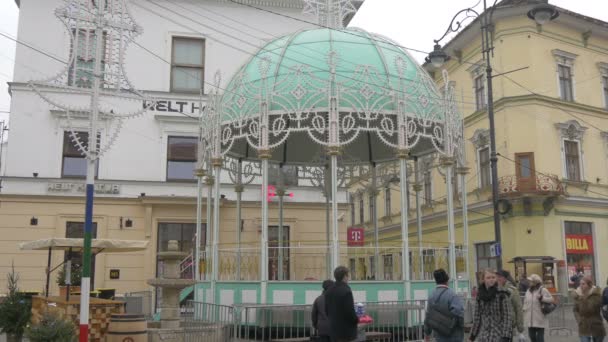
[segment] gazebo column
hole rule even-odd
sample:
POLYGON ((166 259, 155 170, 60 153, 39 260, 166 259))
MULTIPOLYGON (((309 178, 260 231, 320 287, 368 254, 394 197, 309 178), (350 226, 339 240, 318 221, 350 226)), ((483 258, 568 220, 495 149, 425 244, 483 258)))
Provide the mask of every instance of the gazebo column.
POLYGON ((454 198, 453 193, 453 186, 452 182, 453 176, 454 159, 450 157, 442 157, 440 161, 445 170, 445 174, 447 194, 447 218, 449 251, 449 273, 454 282, 455 290, 456 292, 458 288, 458 277, 456 271, 455 235, 454 216, 454 206, 453 202, 454 198))
POLYGON ((268 165, 271 155, 269 150, 259 150, 259 157, 261 160, 262 185, 261 212, 262 219, 261 228, 262 231, 260 245, 261 249, 260 264, 260 271, 261 291, 260 296, 261 300, 261 304, 265 304, 267 300, 268 271, 268 195, 268 165))
POLYGON ((340 152, 339 147, 329 147, 330 161, 330 165, 331 179, 330 183, 331 189, 331 201, 332 213, 331 217, 332 221, 332 237, 331 246, 332 250, 331 269, 333 270, 340 265, 339 255, 340 257, 339 247, 338 230, 339 232, 338 219, 338 210, 337 191, 338 179, 337 181, 338 156, 340 152))
POLYGON ((203 168, 198 168, 194 171, 197 178, 197 185, 196 226, 195 252, 194 259, 194 270, 195 280, 200 281, 202 280, 200 269, 201 251, 200 252, 202 233, 202 213, 203 177, 205 176, 205 172, 203 168))
POLYGON ((417 231, 418 249, 417 254, 419 262, 418 276, 418 280, 422 280, 424 271, 424 260, 422 256, 423 244, 422 217, 421 203, 420 198, 422 189, 422 185, 420 184, 420 180, 419 165, 418 158, 414 158, 414 164, 415 182, 413 185, 413 189, 415 192, 416 197, 415 198, 416 211, 417 231))
POLYGON ((213 158, 212 163, 214 170, 215 183, 214 184, 214 192, 213 223, 213 242, 212 273, 212 285, 211 283, 213 299, 211 303, 215 303, 216 293, 216 284, 219 278, 219 235, 220 213, 219 214, 220 206, 220 198, 221 174, 222 158, 213 158))
POLYGON ((404 283, 404 297, 407 301, 411 298, 410 291, 410 272, 409 241, 409 227, 407 205, 408 200, 407 191, 407 160, 409 152, 407 149, 398 149, 397 156, 399 160, 400 170, 401 214, 401 230, 402 256, 401 261, 402 275, 402 279, 404 283))
POLYGON ((244 188, 242 181, 242 160, 238 158, 237 169, 237 178, 235 186, 236 200, 236 216, 237 248, 237 258, 236 263, 237 267, 236 274, 236 280, 241 282, 241 239, 242 231, 241 233, 242 225, 242 206, 241 208, 242 195, 244 188))
POLYGON ((284 217, 283 214, 284 206, 283 208, 284 202, 284 197, 286 192, 283 184, 279 184, 276 190, 276 193, 278 197, 279 202, 278 239, 278 247, 279 245, 278 254, 278 280, 280 281, 284 280, 284 272, 283 267, 284 257, 283 246, 284 246, 283 242, 284 238, 283 229, 283 221, 284 217))
POLYGON ((465 270, 467 279, 469 282, 469 289, 471 285, 471 279, 469 271, 469 242, 468 219, 468 206, 466 184, 466 180, 465 178, 469 171, 469 167, 457 167, 456 171, 459 177, 460 182, 462 191, 461 197, 462 211, 463 240, 463 244, 466 250, 465 255, 465 270))
POLYGON ((205 259, 205 280, 211 280, 211 265, 210 261, 212 257, 212 247, 213 227, 214 225, 212 221, 213 215, 213 192, 214 178, 212 172, 212 170, 208 170, 205 182, 207 186, 207 195, 206 202, 207 206, 206 211, 206 236, 205 259))
POLYGON ((375 280, 380 280, 380 258, 379 235, 378 219, 377 210, 377 196, 378 192, 377 185, 377 165, 373 162, 371 165, 372 183, 370 191, 370 196, 371 216, 372 214, 371 220, 373 225, 374 233, 374 264, 375 262, 374 269, 375 271, 373 276, 375 280))

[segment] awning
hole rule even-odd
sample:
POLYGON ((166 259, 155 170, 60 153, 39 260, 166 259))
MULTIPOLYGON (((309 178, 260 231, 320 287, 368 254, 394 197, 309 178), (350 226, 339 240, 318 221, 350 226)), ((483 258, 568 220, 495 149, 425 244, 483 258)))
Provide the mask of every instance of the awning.
MULTIPOLYGON (((105 239, 92 239, 92 249, 93 253, 98 253, 103 252, 110 253, 127 252, 142 251, 147 249, 149 241, 141 240, 127 240, 105 239)), ((46 238, 48 239, 43 239, 20 243, 18 247, 22 250, 47 250, 51 249, 56 250, 69 250, 76 251, 83 248, 84 243, 84 239, 80 238, 46 238)))

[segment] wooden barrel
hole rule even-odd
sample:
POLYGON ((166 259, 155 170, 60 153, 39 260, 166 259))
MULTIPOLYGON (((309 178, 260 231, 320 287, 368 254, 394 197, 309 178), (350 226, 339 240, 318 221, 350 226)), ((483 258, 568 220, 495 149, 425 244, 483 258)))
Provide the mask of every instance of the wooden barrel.
POLYGON ((143 315, 129 314, 112 314, 111 317, 108 330, 106 334, 106 342, 147 342, 147 323, 143 315))

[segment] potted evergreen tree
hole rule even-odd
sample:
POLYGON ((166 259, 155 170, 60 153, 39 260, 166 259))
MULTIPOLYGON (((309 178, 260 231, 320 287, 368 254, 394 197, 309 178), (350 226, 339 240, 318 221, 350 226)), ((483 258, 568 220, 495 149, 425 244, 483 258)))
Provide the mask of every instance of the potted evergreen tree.
MULTIPOLYGON (((76 264, 72 264, 71 271, 71 276, 70 291, 71 293, 76 292, 80 292, 81 280, 81 269, 80 265, 76 264)), ((62 267, 59 271, 57 277, 57 284, 59 285, 60 295, 62 297, 66 297, 67 293, 67 285, 65 267, 62 267)))
POLYGON ((12 271, 7 274, 8 294, 0 304, 0 333, 5 333, 7 336, 7 342, 16 342, 21 341, 25 329, 30 320, 31 314, 31 301, 20 293, 18 288, 19 276, 15 271, 13 264, 11 270, 12 271))

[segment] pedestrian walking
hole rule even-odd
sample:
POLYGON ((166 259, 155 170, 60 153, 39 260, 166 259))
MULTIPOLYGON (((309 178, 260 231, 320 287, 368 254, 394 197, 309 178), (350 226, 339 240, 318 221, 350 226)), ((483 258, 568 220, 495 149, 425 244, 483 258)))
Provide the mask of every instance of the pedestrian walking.
POLYGON ((496 273, 497 275, 497 281, 500 287, 508 290, 510 294, 510 299, 511 307, 513 314, 513 328, 517 333, 517 341, 525 341, 523 318, 522 303, 520 298, 519 291, 515 286, 514 281, 510 274, 507 270, 500 270, 496 273))
POLYGON ((531 285, 525 295, 523 308, 524 320, 524 325, 528 328, 528 332, 531 342, 544 342, 545 329, 548 329, 548 319, 542 311, 542 303, 553 303, 554 299, 547 289, 542 286, 542 280, 538 274, 531 274, 529 280, 531 285))
POLYGON ((349 277, 349 269, 343 266, 338 266, 334 271, 335 284, 325 292, 325 309, 329 319, 329 329, 332 342, 348 342, 357 338, 357 330, 358 318, 355 311, 353 295, 348 283, 349 277))
POLYGON ((595 286, 591 277, 587 276, 580 281, 580 287, 576 291, 571 291, 574 302, 574 313, 578 326, 579 336, 581 342, 602 342, 606 335, 606 331, 600 313, 602 301, 602 296, 601 289, 595 286))
POLYGON ((316 341, 321 342, 331 342, 330 333, 330 329, 328 317, 326 312, 325 303, 325 295, 328 290, 334 285, 334 281, 330 280, 325 280, 322 285, 323 293, 315 299, 312 308, 311 318, 313 327, 317 333, 317 337, 316 341))
POLYGON ((448 287, 449 276, 446 271, 442 269, 434 270, 433 274, 436 284, 436 288, 428 300, 428 307, 426 312, 424 325, 425 335, 425 341, 430 341, 431 333, 437 342, 462 342, 464 339, 464 301, 453 290, 448 287))
POLYGON ((469 340, 483 342, 506 342, 512 340, 513 315, 510 303, 510 295, 509 291, 499 286, 497 282, 495 270, 488 269, 484 271, 483 283, 480 286, 475 305, 473 325, 470 334, 469 340))

